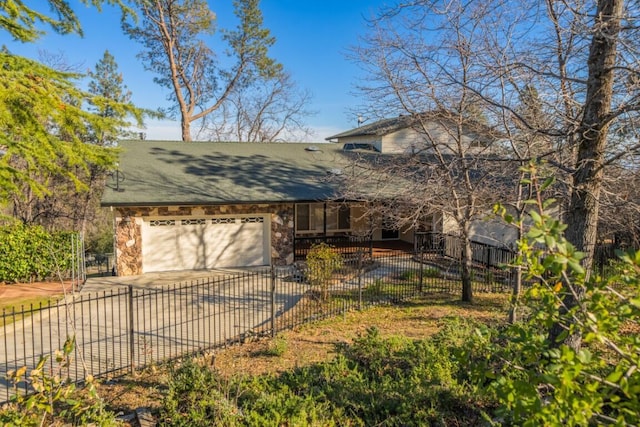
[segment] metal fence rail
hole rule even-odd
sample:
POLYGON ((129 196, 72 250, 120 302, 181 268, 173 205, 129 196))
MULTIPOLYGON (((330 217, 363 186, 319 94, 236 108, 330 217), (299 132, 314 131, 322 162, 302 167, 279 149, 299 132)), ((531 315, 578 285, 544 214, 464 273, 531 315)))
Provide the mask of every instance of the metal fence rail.
MULTIPOLYGON (((323 289, 309 284, 310 272, 298 266, 276 267, 185 283, 149 288, 120 287, 99 293, 70 295, 60 301, 1 312, 0 324, 0 402, 7 401, 13 393, 30 391, 27 383, 20 383, 16 391, 6 379, 7 372, 24 366, 33 370, 41 357, 48 357, 47 368, 52 372, 57 369, 54 354, 70 335, 75 337, 76 345, 70 365, 62 372, 70 381, 80 381, 89 374, 98 377, 117 375, 160 362, 221 347, 261 335, 273 335, 280 331, 311 321, 376 304, 393 304, 426 292, 460 293, 461 287, 454 264, 439 263, 424 254, 414 255, 403 252, 373 259, 363 256, 339 266, 323 289)), ((500 276, 487 267, 474 270, 474 291, 502 291, 508 288, 509 276, 500 276)))
POLYGON ((333 247, 333 250, 346 256, 353 256, 360 252, 367 253, 371 256, 373 249, 373 242, 370 236, 355 236, 351 235, 335 236, 328 236, 305 237, 294 237, 294 256, 296 260, 304 260, 313 246, 321 243, 325 243, 333 247))

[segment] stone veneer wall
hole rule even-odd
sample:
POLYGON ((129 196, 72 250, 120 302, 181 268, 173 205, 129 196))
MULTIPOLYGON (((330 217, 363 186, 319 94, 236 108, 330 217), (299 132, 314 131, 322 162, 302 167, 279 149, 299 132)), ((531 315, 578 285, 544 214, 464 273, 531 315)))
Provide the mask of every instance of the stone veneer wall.
POLYGON ((156 217, 168 216, 172 217, 191 216, 207 216, 232 214, 269 214, 271 227, 271 262, 276 265, 286 265, 294 262, 294 204, 249 204, 247 205, 198 206, 177 206, 117 208, 116 221, 116 269, 119 276, 137 275, 142 274, 142 240, 141 236, 142 218, 151 216, 156 217))

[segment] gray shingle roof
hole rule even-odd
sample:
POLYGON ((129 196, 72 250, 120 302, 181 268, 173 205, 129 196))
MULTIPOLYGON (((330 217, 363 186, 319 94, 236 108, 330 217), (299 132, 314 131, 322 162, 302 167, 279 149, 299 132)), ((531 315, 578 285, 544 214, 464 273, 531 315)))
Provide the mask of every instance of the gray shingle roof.
POLYGON ((398 117, 384 119, 362 126, 325 138, 327 140, 358 136, 382 136, 404 128, 410 127, 414 121, 411 116, 400 116, 398 117))
POLYGON ((330 183, 332 172, 340 169, 346 162, 346 155, 339 146, 332 144, 316 144, 318 151, 309 151, 310 143, 231 143, 156 141, 124 141, 120 144, 119 172, 124 179, 118 185, 123 191, 117 192, 114 179, 109 181, 102 199, 102 206, 142 206, 280 202, 325 200, 334 196, 334 186, 330 183))

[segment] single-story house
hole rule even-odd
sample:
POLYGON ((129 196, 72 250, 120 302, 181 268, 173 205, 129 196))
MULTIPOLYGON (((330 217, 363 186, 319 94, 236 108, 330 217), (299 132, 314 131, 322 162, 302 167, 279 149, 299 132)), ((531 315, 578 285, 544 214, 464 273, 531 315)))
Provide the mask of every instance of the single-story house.
POLYGON ((115 224, 116 268, 118 275, 135 275, 149 272, 242 266, 279 265, 292 264, 295 259, 295 246, 307 238, 321 238, 325 236, 367 236, 375 240, 393 239, 413 243, 413 230, 383 229, 380 221, 367 217, 361 202, 335 201, 336 180, 349 160, 349 151, 338 144, 179 142, 138 140, 120 142, 119 166, 102 198, 102 205, 114 210, 115 224))
MULTIPOLYGON (((338 143, 248 143, 153 141, 121 141, 119 165, 102 198, 102 205, 114 210, 116 269, 118 275, 136 275, 149 272, 244 266, 285 265, 293 263, 299 253, 296 249, 316 239, 337 238, 367 239, 371 241, 395 240, 412 244, 416 241, 416 232, 455 232, 444 214, 425 218, 419 230, 394 228, 385 218, 371 216, 362 200, 337 200, 339 182, 356 152, 396 154, 403 140, 411 147, 413 122, 401 116, 368 125, 328 138, 338 143)), ((514 240, 507 230, 479 224, 477 240, 486 243, 506 242, 514 240)), ((438 120, 432 126, 446 143, 445 121, 438 120)), ((470 129, 469 138, 481 139, 470 129)))

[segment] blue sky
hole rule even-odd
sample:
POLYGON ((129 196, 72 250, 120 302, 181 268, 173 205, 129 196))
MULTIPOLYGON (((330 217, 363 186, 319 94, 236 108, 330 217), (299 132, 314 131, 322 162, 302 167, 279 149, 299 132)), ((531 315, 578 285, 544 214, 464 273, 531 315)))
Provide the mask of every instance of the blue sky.
MULTIPOLYGON (((365 18, 372 16, 384 2, 379 0, 261 0, 261 6, 265 25, 277 39, 270 54, 283 64, 300 87, 311 91, 313 98, 309 109, 318 113, 306 120, 315 133, 312 141, 321 141, 328 136, 357 126, 349 110, 358 106, 359 102, 353 93, 361 70, 345 57, 346 50, 358 43, 358 37, 366 32, 365 18)), ((107 49, 114 55, 126 84, 133 94, 133 102, 140 107, 154 109, 167 106, 166 91, 153 83, 153 74, 144 70, 136 55, 142 47, 122 34, 118 10, 106 6, 101 14, 96 9, 83 6, 78 0, 71 0, 79 17, 85 34, 83 39, 75 35, 60 36, 50 32, 36 43, 24 44, 13 41, 6 33, 0 33, 0 44, 7 46, 12 53, 37 59, 40 51, 64 55, 68 64, 76 66, 83 72, 92 69, 107 49)), ((180 139, 178 123, 147 121, 147 139, 180 139)), ((234 23, 232 0, 209 0, 210 7, 217 15, 218 28, 230 28, 234 23)))

